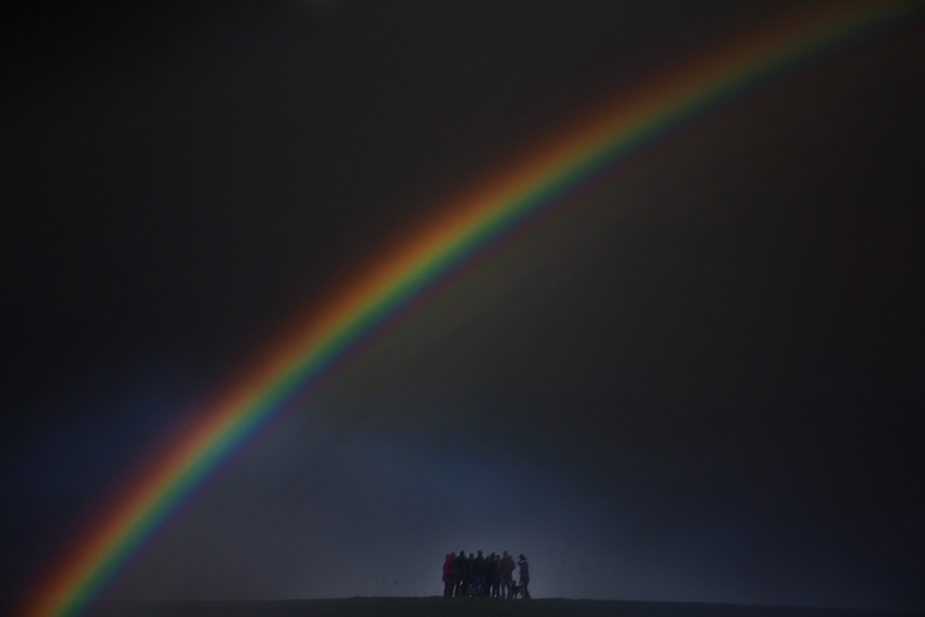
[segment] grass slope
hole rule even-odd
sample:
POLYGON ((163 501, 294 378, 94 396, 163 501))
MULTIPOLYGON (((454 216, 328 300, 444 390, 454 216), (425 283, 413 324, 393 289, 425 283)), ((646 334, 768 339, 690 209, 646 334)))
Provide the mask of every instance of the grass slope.
POLYGON ((506 601, 486 599, 404 598, 359 598, 340 599, 271 601, 200 601, 112 602, 104 604, 89 612, 90 617, 522 617, 806 617, 903 617, 921 613, 891 611, 696 603, 543 599, 506 601))

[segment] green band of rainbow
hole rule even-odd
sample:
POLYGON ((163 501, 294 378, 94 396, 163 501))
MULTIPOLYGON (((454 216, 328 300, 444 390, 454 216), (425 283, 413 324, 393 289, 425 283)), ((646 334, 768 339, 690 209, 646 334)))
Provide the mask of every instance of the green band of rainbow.
POLYGON ((662 77, 581 123, 578 129, 550 142, 549 147, 524 158, 476 191, 444 206, 445 217, 417 232, 412 243, 405 244, 305 320, 256 362, 254 370, 205 408, 200 420, 160 459, 155 461, 76 547, 65 554, 24 614, 33 617, 61 617, 77 615, 86 608, 171 513, 294 396, 320 377, 354 345, 440 279, 494 241, 600 172, 623 162, 662 135, 697 118, 732 97, 785 72, 790 67, 855 36, 871 33, 913 11, 914 2, 874 2, 855 4, 812 5, 732 41, 662 77))

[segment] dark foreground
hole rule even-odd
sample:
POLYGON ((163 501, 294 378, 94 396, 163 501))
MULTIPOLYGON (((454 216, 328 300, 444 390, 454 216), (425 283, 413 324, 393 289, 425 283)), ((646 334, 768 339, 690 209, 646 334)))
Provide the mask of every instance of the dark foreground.
POLYGON ((90 617, 383 617, 661 617, 902 617, 921 613, 887 611, 695 603, 545 599, 500 601, 488 599, 390 598, 358 598, 318 600, 260 601, 172 601, 150 602, 111 602, 88 612, 90 617))

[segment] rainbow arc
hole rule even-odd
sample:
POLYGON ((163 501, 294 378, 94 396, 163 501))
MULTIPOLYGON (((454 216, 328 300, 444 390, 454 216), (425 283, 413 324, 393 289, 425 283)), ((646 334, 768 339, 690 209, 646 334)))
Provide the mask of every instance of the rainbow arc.
POLYGON ((384 257, 323 306, 316 307, 254 362, 253 368, 197 414, 198 420, 161 458, 154 460, 124 494, 118 495, 105 516, 73 547, 63 554, 40 589, 40 597, 26 607, 22 617, 69 617, 78 615, 98 597, 152 535, 186 499, 263 428, 278 417, 295 396, 301 396, 348 356, 349 351, 486 247, 505 238, 539 212, 560 206, 600 173, 626 163, 647 146, 744 94, 839 46, 898 22, 912 10, 913 2, 841 3, 829 5, 812 4, 691 60, 670 73, 652 79, 628 98, 613 101, 608 107, 574 125, 571 132, 550 141, 547 147, 525 156, 472 192, 442 206, 443 217, 420 229, 412 242, 384 257))

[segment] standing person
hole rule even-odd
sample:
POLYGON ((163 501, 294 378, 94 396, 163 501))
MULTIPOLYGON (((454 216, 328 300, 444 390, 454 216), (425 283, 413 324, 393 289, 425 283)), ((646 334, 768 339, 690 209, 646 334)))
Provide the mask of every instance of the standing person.
POLYGON ((454 577, 456 585, 455 594, 456 597, 463 597, 466 593, 466 589, 469 584, 469 560, 464 551, 460 552, 453 561, 454 577))
POLYGON ((520 553, 519 558, 518 565, 520 569, 519 574, 520 579, 519 582, 522 586, 523 591, 522 592, 525 599, 530 599, 531 597, 528 591, 528 584, 530 579, 529 574, 529 566, 526 556, 520 553))
POLYGON ((493 598, 498 597, 498 577, 497 573, 498 557, 495 552, 491 552, 486 559, 486 583, 486 593, 484 594, 493 598))
POLYGON ((485 595, 486 567, 486 561, 481 550, 477 550, 477 555, 470 561, 470 571, 472 580, 475 587, 475 595, 480 597, 485 595))
POLYGON ((507 551, 503 551, 502 557, 498 561, 498 574, 500 585, 500 591, 501 597, 507 599, 511 597, 511 588, 513 573, 515 566, 513 558, 509 555, 507 551))
POLYGON ((456 556, 455 552, 447 553, 443 566, 443 575, 442 579, 444 583, 444 597, 452 597, 456 585, 455 576, 455 571, 453 567, 453 563, 456 556))

